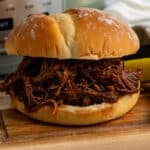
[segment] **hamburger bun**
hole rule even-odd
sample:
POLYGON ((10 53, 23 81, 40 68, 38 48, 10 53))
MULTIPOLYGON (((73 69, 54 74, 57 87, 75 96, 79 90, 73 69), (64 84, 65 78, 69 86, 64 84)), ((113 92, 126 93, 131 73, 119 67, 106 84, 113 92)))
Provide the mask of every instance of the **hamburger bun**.
MULTIPOLYGON (((66 11, 62 13, 53 14, 49 16, 43 15, 42 14, 29 17, 26 21, 17 27, 13 29, 9 35, 8 39, 6 43, 6 49, 8 54, 35 57, 53 58, 64 59, 89 59, 97 60, 107 58, 117 58, 136 53, 139 47, 139 41, 134 31, 125 23, 120 21, 108 13, 94 9, 88 8, 75 8, 66 11)), ((45 105, 40 108, 36 111, 30 113, 26 111, 25 104, 19 100, 19 97, 11 96, 13 105, 17 110, 30 117, 44 122, 60 124, 65 125, 88 125, 103 122, 120 117, 131 109, 136 103, 138 99, 139 95, 138 86, 135 94, 125 94, 117 99, 117 102, 111 103, 105 103, 97 104, 86 106, 60 105, 57 107, 57 111, 53 114, 54 107, 45 105)), ((139 81, 137 80, 137 86, 139 81)))
POLYGON ((99 123, 108 121, 120 117, 126 113, 134 107, 137 101, 139 96, 139 92, 137 93, 131 94, 120 97, 117 102, 112 104, 106 103, 92 105, 84 107, 80 107, 67 105, 63 105, 59 106, 55 114, 52 114, 52 110, 53 111, 51 106, 45 106, 34 112, 29 113, 27 112, 26 112, 24 103, 20 102, 21 101, 17 98, 19 97, 12 97, 12 103, 14 108, 31 118, 42 121, 43 122, 58 124, 65 125, 87 125, 99 123))
POLYGON ((6 43, 6 49, 8 54, 35 57, 57 58, 62 59, 96 59, 120 57, 136 53, 139 47, 139 41, 135 33, 126 23, 122 22, 115 17, 110 14, 109 13, 90 8, 75 8, 66 11, 62 13, 53 14, 49 16, 43 15, 35 15, 30 17, 23 23, 17 27, 13 30, 11 32, 6 43))

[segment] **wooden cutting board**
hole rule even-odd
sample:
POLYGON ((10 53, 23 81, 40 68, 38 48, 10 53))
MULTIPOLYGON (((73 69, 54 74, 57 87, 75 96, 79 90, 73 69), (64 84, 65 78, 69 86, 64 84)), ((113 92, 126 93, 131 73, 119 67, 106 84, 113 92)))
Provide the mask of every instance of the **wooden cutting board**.
POLYGON ((115 148, 120 149, 131 149, 142 150, 140 149, 149 150, 150 148, 150 92, 141 95, 139 100, 135 108, 131 110, 128 114, 121 118, 116 120, 111 121, 106 123, 83 127, 69 127, 53 125, 46 124, 40 123, 42 122, 32 120, 23 115, 11 108, 9 96, 0 96, 0 144, 1 142, 0 149, 8 149, 23 150, 27 149, 27 150, 31 149, 42 150, 44 149, 65 150, 71 149, 72 150, 76 149, 97 150, 101 149, 114 150, 115 148))

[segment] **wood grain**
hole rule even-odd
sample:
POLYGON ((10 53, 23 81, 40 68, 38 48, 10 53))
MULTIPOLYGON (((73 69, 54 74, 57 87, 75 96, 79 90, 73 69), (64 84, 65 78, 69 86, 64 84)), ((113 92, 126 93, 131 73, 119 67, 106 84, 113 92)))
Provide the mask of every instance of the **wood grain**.
POLYGON ((12 107, 10 105, 10 101, 9 97, 4 95, 5 94, 0 93, 0 143, 2 143, 6 141, 7 139, 7 135, 8 137, 7 133, 6 126, 5 126, 2 114, 2 110, 4 110, 12 107))
MULTIPOLYGON (((114 146, 121 146, 120 143, 123 143, 124 140, 128 141, 128 145, 132 146, 131 141, 135 143, 134 141, 144 142, 144 136, 145 138, 145 144, 141 143, 138 147, 143 144, 143 146, 150 146, 148 140, 150 140, 150 93, 146 93, 148 94, 141 95, 136 107, 123 117, 119 119, 108 122, 101 124, 97 124, 92 126, 80 127, 69 127, 53 125, 46 124, 36 121, 30 119, 18 112, 12 109, 9 105, 6 110, 2 110, 2 116, 4 119, 4 123, 3 123, 6 127, 5 136, 8 132, 8 138, 6 135, 5 139, 1 145, 1 148, 23 149, 36 147, 36 149, 45 148, 64 149, 74 147, 74 149, 81 147, 88 149, 92 148, 93 143, 97 148, 103 145, 103 146, 112 149, 105 143, 109 144, 114 143, 114 146), (119 143, 117 141, 121 142, 119 143)), ((135 146, 139 145, 137 143, 135 146)))
POLYGON ((6 127, 4 123, 3 116, 2 118, 2 113, 0 110, 0 144, 6 141, 7 137, 8 137, 6 127))

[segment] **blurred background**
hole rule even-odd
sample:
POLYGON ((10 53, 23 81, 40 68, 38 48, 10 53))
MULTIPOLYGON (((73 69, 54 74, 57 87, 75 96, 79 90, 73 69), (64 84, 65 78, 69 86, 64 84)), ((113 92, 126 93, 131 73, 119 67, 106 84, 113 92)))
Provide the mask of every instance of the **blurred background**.
MULTIPOLYGON (((21 23, 24 19, 30 15, 38 13, 44 13, 48 15, 52 13, 58 12, 62 12, 66 9, 72 7, 91 7, 96 8, 110 12, 115 15, 128 22, 129 25, 135 29, 135 30, 139 36, 141 43, 142 46, 144 46, 144 49, 149 48, 149 44, 150 38, 150 0, 0 0, 0 77, 4 77, 3 76, 12 72, 15 70, 19 62, 21 61, 22 57, 12 56, 7 56, 6 52, 5 51, 5 42, 7 39, 8 33, 17 25, 21 23)), ((145 55, 145 57, 149 57, 148 51, 146 49, 146 54, 144 51, 144 53, 140 51, 140 55, 145 55)))

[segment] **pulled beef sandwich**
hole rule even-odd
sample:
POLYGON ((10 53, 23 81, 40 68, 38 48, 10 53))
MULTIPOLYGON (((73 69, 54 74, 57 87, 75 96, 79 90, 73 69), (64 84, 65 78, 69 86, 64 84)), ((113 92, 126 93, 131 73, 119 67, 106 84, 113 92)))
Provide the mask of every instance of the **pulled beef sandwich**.
POLYGON ((136 53, 139 47, 139 41, 133 30, 124 23, 111 15, 105 12, 94 9, 80 8, 76 8, 65 11, 64 13, 52 14, 51 16, 41 15, 35 15, 30 17, 23 23, 12 30, 6 43, 6 49, 8 54, 25 56, 15 73, 9 75, 1 85, 0 90, 5 92, 11 96, 13 106, 19 111, 32 118, 46 122, 67 125, 88 125, 106 121, 117 118, 128 112, 136 103, 139 97, 140 81, 140 71, 131 71, 126 68, 121 57, 136 53))

